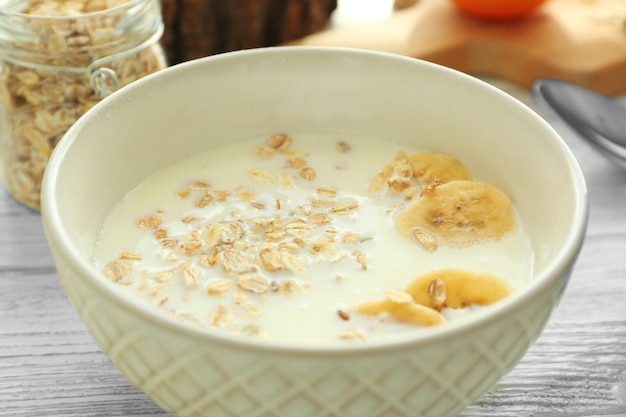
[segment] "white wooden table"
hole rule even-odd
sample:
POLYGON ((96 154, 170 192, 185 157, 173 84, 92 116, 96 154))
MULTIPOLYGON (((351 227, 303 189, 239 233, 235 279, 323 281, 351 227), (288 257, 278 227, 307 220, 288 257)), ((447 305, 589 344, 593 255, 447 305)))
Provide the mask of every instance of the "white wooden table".
MULTIPOLYGON (((626 416, 626 172, 611 164, 571 132, 561 131, 562 135, 573 149, 586 173, 592 206, 587 239, 566 292, 544 333, 517 367, 476 404, 466 410, 462 416, 514 416, 518 417, 577 416, 626 416)), ((167 416, 125 380, 95 344, 65 297, 59 284, 43 233, 39 214, 24 207, 0 190, 0 416, 47 417, 96 417, 167 416)), ((503 81, 490 79, 492 83, 529 103, 529 93, 503 81)))

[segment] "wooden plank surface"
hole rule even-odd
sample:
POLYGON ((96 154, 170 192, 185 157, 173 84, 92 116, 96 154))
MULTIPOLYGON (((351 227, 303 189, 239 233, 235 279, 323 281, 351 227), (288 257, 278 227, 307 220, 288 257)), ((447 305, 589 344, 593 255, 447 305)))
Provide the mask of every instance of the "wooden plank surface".
MULTIPOLYGON (((544 333, 533 346, 520 364, 489 393, 462 413, 463 417, 561 417, 626 416, 626 172, 609 163, 580 139, 566 132, 564 136, 580 160, 587 177, 592 206, 588 237, 567 290, 544 333)), ((62 292, 45 241, 39 214, 27 209, 0 191, 0 417, 166 417, 165 413, 125 381, 93 341, 62 292)), ((512 84, 492 79, 493 83, 529 103, 528 93, 512 84)))
POLYGON ((419 0, 416 4, 396 12, 383 19, 344 25, 308 36, 293 43, 303 45, 355 47, 390 52, 431 61, 472 74, 498 76, 528 88, 537 77, 552 77, 567 80, 602 93, 617 94, 626 92, 626 0, 549 0, 535 13, 524 19, 504 22, 492 22, 471 18, 458 11, 449 0, 419 0))

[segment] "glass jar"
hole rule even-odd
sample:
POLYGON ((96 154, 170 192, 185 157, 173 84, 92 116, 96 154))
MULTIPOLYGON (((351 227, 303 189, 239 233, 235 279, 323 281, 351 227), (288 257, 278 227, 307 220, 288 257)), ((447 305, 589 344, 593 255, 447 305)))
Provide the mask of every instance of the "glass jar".
POLYGON ((39 209, 41 181, 50 154, 67 129, 83 114, 101 99, 121 87, 146 75, 166 67, 166 58, 159 42, 163 31, 160 0, 0 0, 0 178, 6 189, 15 199, 32 208, 39 209))

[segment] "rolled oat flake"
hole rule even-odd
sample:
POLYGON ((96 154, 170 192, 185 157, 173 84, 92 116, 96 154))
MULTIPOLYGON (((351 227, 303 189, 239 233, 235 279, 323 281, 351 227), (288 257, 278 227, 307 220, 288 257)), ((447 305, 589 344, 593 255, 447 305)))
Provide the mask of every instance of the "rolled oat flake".
POLYGON ((69 127, 99 100, 135 80, 166 67, 167 63, 160 41, 163 31, 160 0, 0 0, 0 178, 7 191, 20 202, 35 209, 40 209, 40 193, 42 177, 51 152, 69 127))

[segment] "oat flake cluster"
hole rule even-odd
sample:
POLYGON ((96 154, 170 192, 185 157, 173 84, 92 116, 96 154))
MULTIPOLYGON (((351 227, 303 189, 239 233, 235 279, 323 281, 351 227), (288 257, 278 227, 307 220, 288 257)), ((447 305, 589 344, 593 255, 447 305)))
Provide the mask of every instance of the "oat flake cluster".
MULTIPOLYGON (((11 20, 10 24, 18 27, 20 32, 31 37, 16 37, 13 43, 6 41, 0 47, 2 58, 0 62, 0 97, 3 110, 0 135, 0 145, 3 183, 11 195, 28 206, 39 209, 39 199, 42 176, 50 154, 67 129, 83 114, 102 98, 91 89, 87 68, 95 61, 105 58, 141 43, 142 39, 136 40, 138 34, 120 29, 124 13, 118 10, 107 13, 90 14, 108 10, 124 4, 129 0, 28 0, 20 13, 32 16, 32 20, 3 17, 11 20)), ((122 86, 166 66, 162 50, 157 42, 130 55, 107 61, 102 64, 113 70, 122 86)))
MULTIPOLYGON (((322 186, 316 189, 315 197, 305 204, 291 205, 279 197, 270 203, 260 201, 255 193, 243 186, 230 190, 215 189, 205 180, 196 180, 176 192, 175 198, 188 201, 191 208, 203 209, 216 204, 245 203, 245 210, 235 210, 216 219, 209 220, 201 216, 187 216, 179 220, 193 228, 184 238, 171 236, 163 220, 163 212, 156 211, 141 218, 136 223, 137 227, 151 234, 160 244, 159 258, 172 266, 156 272, 143 268, 141 254, 126 251, 105 266, 104 275, 112 281, 122 285, 136 285, 148 294, 162 311, 202 327, 211 326, 236 334, 245 334, 260 338, 269 337, 262 328, 249 324, 242 325, 242 320, 262 316, 259 301, 274 294, 285 296, 297 296, 306 294, 312 284, 299 276, 316 264, 349 262, 356 271, 368 269, 367 257, 362 248, 372 238, 337 225, 336 219, 357 215, 359 208, 358 202, 343 196, 340 190, 322 186), (171 309, 168 302, 172 294, 170 289, 177 284, 191 290, 200 289, 209 297, 234 299, 236 304, 219 303, 208 317, 201 317, 183 309, 171 309), (214 270, 216 275, 205 284, 200 282, 202 271, 214 270)), ((275 184, 279 190, 288 190, 297 181, 312 181, 316 176, 315 169, 307 165, 306 157, 291 147, 292 137, 283 134, 273 136, 255 152, 258 158, 284 158, 286 169, 278 174, 260 170, 251 170, 248 174, 255 182, 275 184)), ((357 332, 351 330, 339 336, 343 339, 361 339, 357 332)), ((349 145, 340 141, 337 145, 337 152, 349 152, 349 145)), ((344 311, 337 311, 340 320, 349 320, 349 314, 344 311)), ((338 273, 333 279, 340 281, 343 277, 338 273)))

